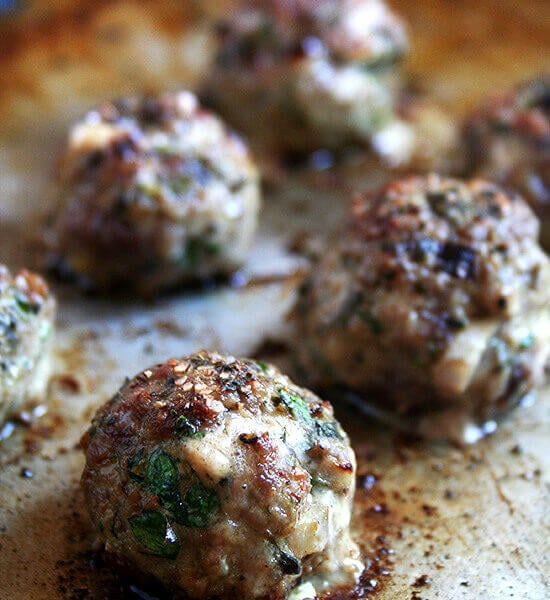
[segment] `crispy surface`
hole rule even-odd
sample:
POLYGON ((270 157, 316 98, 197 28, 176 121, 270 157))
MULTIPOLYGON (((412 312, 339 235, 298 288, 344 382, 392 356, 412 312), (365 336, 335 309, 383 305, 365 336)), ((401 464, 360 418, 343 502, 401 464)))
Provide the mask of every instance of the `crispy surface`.
POLYGON ((344 432, 334 419, 331 405, 295 384, 270 365, 202 351, 146 369, 123 386, 98 412, 83 440, 87 462, 81 479, 93 522, 108 551, 121 563, 127 562, 141 574, 151 574, 175 592, 183 590, 193 598, 283 598, 299 576, 324 578, 336 586, 353 586, 361 568, 357 549, 348 536, 355 479, 355 458, 344 432), (135 524, 146 523, 145 533, 135 524))
POLYGON ((541 221, 541 243, 547 250, 550 239, 549 223, 550 219, 548 206, 550 201, 550 73, 545 73, 532 80, 520 83, 515 88, 505 91, 489 99, 466 119, 463 129, 469 171, 493 179, 518 191, 528 202, 541 221))
POLYGON ((188 281, 229 273, 242 265, 256 229, 260 198, 257 171, 244 142, 213 114, 201 108, 195 96, 188 91, 155 96, 129 97, 105 103, 88 113, 72 127, 68 135, 67 147, 60 161, 55 196, 56 206, 50 223, 54 259, 63 269, 98 289, 135 289, 144 294, 152 294, 188 281))
MULTIPOLYGON (((444 429, 450 432, 461 422, 470 420, 480 425, 516 405, 527 391, 544 381, 544 370, 550 354, 550 334, 548 321, 550 264, 537 242, 538 222, 524 201, 517 195, 509 194, 492 183, 478 179, 465 182, 433 175, 396 180, 374 191, 356 195, 347 226, 336 235, 301 286, 294 316, 297 327, 295 353, 314 385, 345 386, 367 395, 372 403, 381 395, 382 404, 401 415, 453 406, 444 429)), ((445 435, 438 422, 434 433, 445 435)))
POLYGON ((40 399, 48 384, 51 343, 54 332, 55 300, 44 279, 35 273, 22 269, 12 275, 6 266, 0 264, 0 425, 8 414, 17 412, 29 400, 40 399))

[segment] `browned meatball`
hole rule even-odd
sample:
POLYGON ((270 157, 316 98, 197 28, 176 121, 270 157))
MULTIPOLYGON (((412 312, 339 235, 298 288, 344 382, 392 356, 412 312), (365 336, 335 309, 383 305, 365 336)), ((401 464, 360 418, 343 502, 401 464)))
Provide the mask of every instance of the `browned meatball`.
POLYGON ((314 385, 342 385, 384 399, 383 407, 409 417, 423 411, 442 411, 448 416, 445 427, 461 431, 467 422, 482 424, 497 417, 518 403, 527 392, 542 382, 550 351, 549 261, 537 243, 538 222, 524 201, 483 180, 461 181, 432 175, 401 180, 356 197, 349 225, 315 266, 301 289, 295 316, 299 359, 314 385))
POLYGON ((260 197, 257 171, 242 140, 227 129, 215 115, 200 108, 195 96, 187 91, 140 98, 134 97, 106 103, 86 115, 70 132, 67 150, 62 160, 58 179, 57 206, 52 225, 55 251, 63 266, 76 274, 84 281, 99 289, 117 288, 134 290, 149 295, 184 282, 230 273, 243 263, 256 228, 260 197))
POLYGON ((50 365, 50 347, 54 326, 55 301, 43 279, 39 276, 26 270, 21 270, 13 276, 5 266, 0 265, 0 423, 6 415, 19 409, 25 400, 38 398, 43 395, 47 384, 50 365))
POLYGON ((388 7, 383 0, 270 0, 259 2, 244 2, 243 6, 219 25, 220 45, 205 96, 232 124, 247 132, 250 138, 279 151, 307 151, 326 146, 336 148, 349 143, 373 144, 382 154, 393 152, 397 139, 409 145, 411 133, 396 118, 395 110, 400 87, 399 64, 408 47, 403 23, 388 7))
POLYGON ((550 74, 545 74, 538 78, 524 83, 509 92, 492 99, 467 118, 464 128, 464 135, 470 171, 510 186, 520 192, 529 203, 541 221, 541 243, 546 250, 550 249, 550 74))
POLYGON ((360 568, 357 548, 348 535, 355 477, 355 458, 347 437, 333 416, 332 407, 309 391, 298 387, 271 365, 203 351, 147 369, 126 384, 96 415, 85 439, 86 461, 82 481, 91 516, 108 551, 141 572, 155 577, 171 590, 185 592, 190 598, 283 598, 296 583, 312 580, 320 592, 327 586, 353 585, 360 568))

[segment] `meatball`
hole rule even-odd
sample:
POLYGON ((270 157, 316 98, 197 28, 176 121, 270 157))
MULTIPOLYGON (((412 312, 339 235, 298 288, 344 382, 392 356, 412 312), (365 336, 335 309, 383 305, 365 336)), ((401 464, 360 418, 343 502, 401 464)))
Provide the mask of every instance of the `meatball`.
POLYGON ((99 289, 120 288, 151 294, 184 282, 230 273, 242 264, 256 228, 260 197, 257 171, 242 140, 228 130, 216 116, 200 108, 195 96, 188 92, 162 94, 158 97, 128 98, 105 104, 90 112, 70 131, 67 150, 61 161, 58 179, 57 208, 52 220, 53 243, 56 255, 62 267, 80 276, 81 280, 99 289))
POLYGON ((230 18, 219 25, 220 45, 205 96, 229 121, 249 133, 250 137, 284 152, 305 152, 322 147, 338 148, 344 144, 373 142, 384 150, 388 144, 387 137, 403 139, 409 144, 410 132, 396 121, 395 111, 398 92, 400 88, 399 64, 407 48, 406 34, 401 20, 380 0, 270 0, 266 2, 248 2, 230 18), (390 134, 383 133, 390 126, 390 134))
POLYGON ((449 436, 461 435, 468 425, 491 422, 516 404, 543 379, 550 352, 549 260, 537 244, 538 221, 521 197, 507 193, 494 184, 478 179, 465 182, 433 175, 396 180, 375 191, 356 196, 349 225, 336 242, 315 265, 301 287, 294 317, 297 330, 297 357, 313 386, 343 386, 359 392, 362 397, 375 398, 386 411, 413 419, 430 412, 441 415, 449 436))
POLYGON ((5 266, 0 265, 0 422, 8 415, 18 410, 26 400, 38 398, 44 394, 48 379, 50 363, 49 356, 54 324, 55 303, 44 280, 39 276, 26 270, 21 270, 13 276, 5 266))
POLYGON ((545 74, 539 78, 522 84, 515 89, 501 96, 492 99, 467 118, 464 127, 464 135, 470 172, 493 179, 517 190, 525 197, 541 221, 541 243, 546 250, 550 250, 550 74, 545 74))
POLYGON ((350 539, 349 528, 355 477, 355 458, 346 435, 334 417, 332 407, 307 390, 296 386, 275 368, 267 364, 203 351, 147 369, 125 384, 115 396, 98 411, 84 440, 87 462, 81 479, 91 516, 109 553, 140 572, 149 574, 174 591, 186 593, 190 598, 283 598, 298 581, 312 576, 335 585, 353 585, 360 568, 357 546, 350 539))

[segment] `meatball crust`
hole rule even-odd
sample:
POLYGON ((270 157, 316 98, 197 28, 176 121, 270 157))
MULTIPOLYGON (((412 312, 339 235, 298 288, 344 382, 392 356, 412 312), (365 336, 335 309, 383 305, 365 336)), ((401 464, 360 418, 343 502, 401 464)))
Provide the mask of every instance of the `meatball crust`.
POLYGON ((184 591, 190 598, 283 598, 300 577, 316 577, 336 585, 353 585, 359 570, 358 550, 348 534, 355 481, 355 458, 347 437, 333 415, 332 407, 307 390, 296 386, 273 366, 203 351, 147 369, 125 384, 115 396, 98 411, 84 440, 86 460, 82 481, 90 512, 108 552, 139 571, 155 577, 171 590, 184 591))
POLYGON ((468 117, 464 126, 464 135, 470 171, 510 186, 519 191, 529 203, 541 221, 541 243, 547 251, 550 247, 550 72, 536 79, 523 83, 507 93, 492 99, 468 117))
POLYGON ((242 140, 227 129, 215 115, 200 108, 195 96, 188 92, 162 94, 158 97, 128 98, 106 103, 89 113, 70 131, 67 150, 62 158, 58 175, 57 206, 52 225, 55 251, 64 266, 97 288, 129 288, 148 294, 192 280, 230 273, 242 264, 256 228, 260 199, 258 173, 242 140))
POLYGON ((372 136, 395 121, 394 111, 399 83, 399 64, 408 46, 403 24, 382 0, 295 0, 291 2, 280 0, 264 2, 248 2, 230 18, 219 25, 220 46, 205 96, 230 122, 279 151, 304 152, 324 146, 336 148, 345 144, 370 142, 372 136))
POLYGON ((465 182, 433 175, 399 180, 355 199, 349 226, 315 266, 301 288, 295 314, 298 359, 314 385, 339 385, 384 397, 384 406, 402 415, 414 415, 426 410, 445 410, 463 415, 462 419, 483 423, 517 404, 527 392, 542 381, 550 350, 549 307, 549 261, 537 243, 538 221, 520 196, 508 194, 494 184, 478 179, 465 182))
POLYGON ((22 269, 13 276, 5 266, 0 265, 0 422, 9 414, 17 411, 26 400, 38 398, 44 394, 48 380, 50 361, 50 348, 54 325, 55 302, 44 280, 38 275, 22 269))

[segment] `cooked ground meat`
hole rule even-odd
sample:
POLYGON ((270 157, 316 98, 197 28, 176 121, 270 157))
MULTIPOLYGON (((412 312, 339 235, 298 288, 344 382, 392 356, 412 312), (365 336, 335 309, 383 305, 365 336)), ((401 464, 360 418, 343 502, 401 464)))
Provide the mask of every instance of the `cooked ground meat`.
POLYGON ((278 151, 307 151, 323 147, 336 147, 350 143, 371 143, 373 137, 391 127, 392 134, 409 143, 410 132, 404 127, 396 127, 395 107, 400 86, 399 65, 408 45, 402 21, 380 0, 296 0, 292 1, 270 0, 266 2, 250 2, 219 25, 220 45, 205 96, 230 122, 247 132, 250 137, 278 151))
POLYGON ((5 266, 0 265, 0 422, 9 414, 18 410, 26 400, 37 399, 43 395, 47 384, 50 364, 50 346, 54 325, 55 302, 44 280, 39 276, 26 270, 21 270, 13 276, 5 266))
POLYGON ((349 528, 355 477, 355 458, 347 437, 333 415, 332 406, 299 386, 268 364, 203 351, 146 369, 127 383, 97 413, 85 438, 86 462, 82 480, 91 516, 108 551, 140 572, 153 576, 171 590, 184 591, 190 598, 283 598, 297 582, 313 578, 319 591, 330 585, 352 585, 360 569, 357 547, 350 539, 349 528))
POLYGON ((518 190, 529 203, 541 221, 541 243, 546 250, 550 249, 550 74, 546 74, 536 79, 523 83, 507 93, 492 99, 468 117, 464 126, 464 136, 470 172, 492 179, 518 190))
POLYGON ((64 266, 98 289, 128 288, 150 295, 186 281, 230 273, 242 264, 256 228, 260 197, 257 171, 242 140, 227 129, 216 116, 200 108, 194 95, 187 91, 155 97, 128 98, 106 103, 86 115, 70 132, 66 151, 59 169, 56 213, 52 221, 55 252, 64 266))
POLYGON ((454 418, 480 423, 496 418, 515 405, 531 389, 542 382, 550 351, 549 261, 537 243, 538 222, 524 201, 492 184, 479 179, 466 182, 432 175, 395 181, 371 193, 360 194, 355 200, 349 225, 315 266, 302 286, 295 314, 298 358, 313 385, 342 385, 380 399, 384 407, 405 416, 440 408, 463 416, 454 418))

